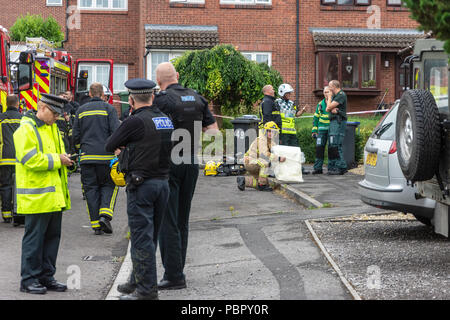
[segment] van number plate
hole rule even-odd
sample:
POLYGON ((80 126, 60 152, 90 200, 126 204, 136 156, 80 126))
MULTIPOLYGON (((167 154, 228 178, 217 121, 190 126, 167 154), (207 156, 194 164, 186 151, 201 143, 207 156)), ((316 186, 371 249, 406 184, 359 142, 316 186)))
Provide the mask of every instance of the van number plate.
POLYGON ((377 154, 375 153, 368 153, 366 160, 366 164, 372 166, 374 166, 375 167, 377 163, 377 154))

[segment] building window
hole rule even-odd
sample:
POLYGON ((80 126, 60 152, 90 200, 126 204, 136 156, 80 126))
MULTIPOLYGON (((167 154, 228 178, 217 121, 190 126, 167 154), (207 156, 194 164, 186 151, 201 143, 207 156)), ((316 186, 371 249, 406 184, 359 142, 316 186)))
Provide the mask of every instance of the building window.
POLYGON ((156 51, 151 51, 147 58, 147 78, 148 78, 156 82, 156 69, 159 64, 164 62, 168 62, 171 61, 177 57, 182 56, 185 51, 163 50, 154 50, 156 51))
POLYGON ((242 52, 242 55, 249 60, 254 61, 258 63, 265 63, 271 66, 272 59, 271 54, 270 52, 242 52))
POLYGON ((318 88, 322 89, 325 85, 326 87, 331 80, 338 80, 341 84, 342 88, 356 90, 365 90, 378 89, 378 79, 380 59, 380 53, 337 52, 320 52, 316 61, 318 72, 318 88))
POLYGON ((78 0, 78 5, 79 9, 90 10, 127 10, 128 0, 78 0))
POLYGON ((205 2, 205 0, 169 0, 170 3, 183 3, 192 4, 190 3, 195 4, 204 4, 205 2))
POLYGON ((46 5, 49 6, 62 6, 62 0, 46 0, 46 5))
POLYGON ((220 4, 266 4, 270 5, 272 4, 272 0, 220 0, 220 4))
POLYGON ((124 64, 115 64, 113 68, 113 89, 115 93, 122 92, 127 90, 124 84, 128 79, 128 65, 124 64))
POLYGON ((390 6, 401 6, 403 2, 402 0, 387 0, 387 5, 390 6))
POLYGON ((368 6, 371 4, 371 0, 321 0, 321 4, 324 5, 337 5, 350 6, 357 5, 364 6, 368 6))
POLYGON ((88 71, 87 88, 89 89, 91 84, 95 82, 101 83, 102 84, 109 88, 110 72, 110 68, 112 67, 108 64, 80 64, 78 68, 79 72, 84 71, 84 70, 88 71))

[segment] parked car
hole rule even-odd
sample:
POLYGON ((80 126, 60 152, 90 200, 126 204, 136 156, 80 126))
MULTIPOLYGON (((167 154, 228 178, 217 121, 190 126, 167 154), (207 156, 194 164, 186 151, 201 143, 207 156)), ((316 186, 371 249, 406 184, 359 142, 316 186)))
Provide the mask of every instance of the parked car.
POLYGON ((389 111, 384 116, 376 127, 365 145, 364 154, 365 179, 359 182, 359 188, 362 201, 370 205, 380 208, 399 211, 412 214, 421 222, 430 226, 435 206, 435 200, 424 198, 417 199, 417 191, 414 186, 408 185, 400 167, 397 155, 397 145, 395 140, 395 136, 397 113, 400 100, 397 100, 389 111))

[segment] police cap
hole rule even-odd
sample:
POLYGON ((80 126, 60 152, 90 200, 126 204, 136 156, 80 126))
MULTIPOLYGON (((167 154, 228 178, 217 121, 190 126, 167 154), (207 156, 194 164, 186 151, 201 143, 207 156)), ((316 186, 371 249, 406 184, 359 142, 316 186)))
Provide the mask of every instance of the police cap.
POLYGON ((47 105, 50 109, 59 114, 62 115, 64 111, 64 105, 69 102, 69 101, 61 97, 51 94, 46 94, 42 93, 40 101, 41 101, 47 105))
POLYGON ((128 88, 130 94, 147 94, 151 93, 155 90, 156 84, 154 81, 146 79, 142 79, 136 78, 138 79, 131 79, 125 82, 125 87, 128 88))

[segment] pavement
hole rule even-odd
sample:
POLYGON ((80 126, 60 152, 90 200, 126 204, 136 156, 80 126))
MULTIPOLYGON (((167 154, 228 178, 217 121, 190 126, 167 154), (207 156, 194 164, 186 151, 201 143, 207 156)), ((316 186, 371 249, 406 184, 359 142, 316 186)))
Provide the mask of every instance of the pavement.
MULTIPOLYGON (((388 222, 384 219, 390 212, 366 205, 359 200, 357 182, 363 179, 360 175, 349 173, 342 176, 304 175, 304 182, 297 184, 280 184, 275 192, 261 192, 251 189, 239 191, 236 184, 236 177, 207 177, 200 173, 191 209, 189 243, 185 271, 187 282, 187 289, 158 292, 161 300, 351 300, 358 299, 408 299, 408 291, 416 298, 448 299, 448 246, 445 241, 431 232, 412 218, 404 219, 395 217, 388 222), (370 282, 374 275, 380 275, 382 282, 370 282), (421 271, 423 262, 427 268, 421 271)), ((56 279, 69 284, 73 288, 64 293, 49 293, 43 296, 35 296, 19 292, 21 240, 23 229, 0 223, 0 242, 11 244, 0 251, 0 288, 0 299, 19 300, 31 299, 46 300, 116 300, 120 296, 115 287, 127 279, 131 270, 126 209, 125 189, 120 189, 113 222, 114 234, 95 236, 91 230, 80 188, 79 175, 75 174, 69 179, 73 208, 63 217, 63 234, 57 264, 56 279)), ((163 271, 158 249, 157 264, 158 279, 162 277, 163 271)))
MULTIPOLYGON (((344 176, 304 175, 305 183, 293 184, 280 184, 275 193, 259 192, 251 189, 241 192, 236 188, 236 177, 205 177, 201 171, 191 210, 189 244, 185 271, 188 285, 187 289, 172 291, 160 291, 160 299, 183 300, 203 300, 208 299, 223 300, 233 299, 256 300, 266 299, 297 300, 310 299, 345 300, 359 298, 350 285, 345 285, 337 270, 330 263, 313 240, 305 220, 312 219, 347 216, 349 212, 353 214, 380 213, 385 211, 363 204, 355 195, 357 183, 361 177, 350 173, 344 176)), ((120 280, 113 285, 107 299, 115 300, 121 295, 116 290, 116 286, 127 277, 132 268, 129 259, 119 274, 120 280)), ((158 263, 158 274, 162 274, 164 268, 158 263)))
POLYGON ((49 292, 45 295, 33 295, 19 292, 20 280, 21 246, 24 230, 24 226, 14 227, 10 224, 0 223, 0 242, 2 246, 0 253, 0 300, 101 300, 106 296, 126 254, 129 241, 126 237, 128 231, 126 209, 126 197, 123 187, 119 191, 112 224, 114 232, 110 235, 95 236, 90 226, 90 222, 86 209, 86 203, 82 198, 79 174, 74 174, 69 177, 69 187, 71 196, 72 210, 63 213, 61 241, 57 261, 55 279, 66 284, 73 289, 63 293, 49 292))

